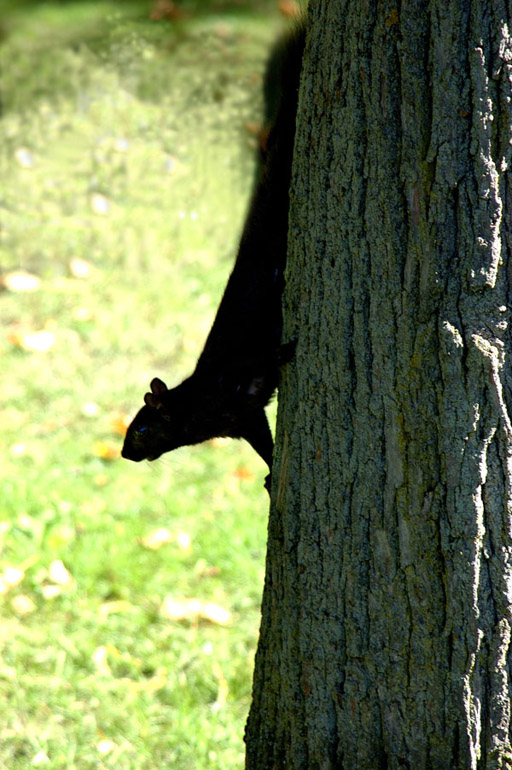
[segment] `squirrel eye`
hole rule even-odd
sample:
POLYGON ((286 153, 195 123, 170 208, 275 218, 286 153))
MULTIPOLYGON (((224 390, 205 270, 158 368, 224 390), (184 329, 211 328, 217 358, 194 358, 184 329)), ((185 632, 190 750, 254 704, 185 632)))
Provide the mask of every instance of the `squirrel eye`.
POLYGON ((147 427, 148 426, 142 426, 138 428, 137 431, 139 434, 144 433, 148 430, 147 427))

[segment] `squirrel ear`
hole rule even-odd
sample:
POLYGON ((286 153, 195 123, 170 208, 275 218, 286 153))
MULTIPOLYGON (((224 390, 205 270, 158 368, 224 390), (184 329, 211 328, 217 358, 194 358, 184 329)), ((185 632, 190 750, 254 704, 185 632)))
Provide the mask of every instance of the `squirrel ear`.
POLYGON ((153 393, 145 393, 144 400, 145 404, 153 408, 158 409, 162 408, 162 404, 159 398, 153 393))
POLYGON ((164 382, 158 378, 154 378, 150 384, 151 392, 155 395, 159 395, 167 391, 168 389, 164 382))

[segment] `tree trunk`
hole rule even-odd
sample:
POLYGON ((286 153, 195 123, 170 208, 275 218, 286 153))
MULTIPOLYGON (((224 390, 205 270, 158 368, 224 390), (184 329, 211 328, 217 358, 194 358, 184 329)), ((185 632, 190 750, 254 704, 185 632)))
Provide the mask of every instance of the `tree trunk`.
POLYGON ((512 768, 511 725, 512 677, 512 426, 507 406, 511 386, 510 293, 512 187, 510 178, 512 107, 512 7, 502 0, 411 0, 404 4, 359 0, 311 0, 301 88, 291 202, 284 341, 297 337, 296 357, 282 372, 262 624, 246 738, 248 770, 482 769, 512 768))

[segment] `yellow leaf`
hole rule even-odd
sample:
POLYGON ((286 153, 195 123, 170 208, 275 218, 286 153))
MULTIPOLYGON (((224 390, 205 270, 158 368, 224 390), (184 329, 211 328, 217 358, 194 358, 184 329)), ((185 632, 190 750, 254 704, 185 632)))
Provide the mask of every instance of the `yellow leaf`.
POLYGON ((112 430, 122 436, 126 434, 127 429, 131 422, 134 417, 124 413, 120 413, 111 419, 110 425, 112 430))
POLYGON ((12 608, 15 613, 20 616, 26 616, 34 612, 37 608, 35 604, 31 598, 23 594, 21 594, 12 598, 11 603, 12 608))
POLYGON ((19 347, 28 352, 35 352, 44 353, 51 349, 55 343, 55 335, 50 330, 43 330, 39 331, 26 333, 11 332, 6 339, 13 345, 19 347))
POLYGON ((58 585, 63 586, 69 585, 72 581, 71 573, 67 570, 62 561, 58 560, 54 560, 49 567, 48 576, 51 582, 58 585))
POLYGON ((78 306, 72 309, 72 316, 75 320, 84 322, 89 321, 93 318, 93 313, 87 308, 82 306, 78 306))
POLYGON ((41 588, 42 594, 44 599, 49 600, 53 599, 62 594, 63 590, 62 586, 56 585, 46 585, 41 588))
POLYGON ((120 454, 120 450, 118 446, 108 442, 100 440, 100 441, 95 442, 93 451, 94 455, 102 459, 107 460, 114 460, 119 458, 120 454))
POLYGON ((14 292, 29 292, 37 290, 40 286, 40 280, 38 276, 22 270, 21 270, 4 273, 0 278, 0 285, 9 291, 14 292))
POLYGON ((21 583, 25 575, 25 571, 17 567, 7 566, 1 576, 0 574, 0 595, 5 595, 15 587, 21 583))
POLYGON ((23 443, 16 443, 10 447, 10 452, 11 456, 16 457, 20 457, 27 453, 27 445, 23 443))
POLYGON ((23 168, 31 168, 34 164, 34 156, 32 152, 28 148, 24 147, 20 147, 16 149, 14 155, 16 160, 19 166, 23 168))
POLYGON ((76 257, 75 257, 70 260, 69 264, 69 268, 71 273, 75 278, 84 279, 90 276, 93 267, 92 263, 91 263, 86 260, 76 257))
POLYGON ((254 475, 249 469, 244 466, 241 466, 233 472, 233 476, 241 480, 253 479, 254 475))
POLYGON ((91 209, 95 214, 104 216, 108 214, 110 210, 111 204, 107 197, 99 193, 93 193, 90 197, 90 205, 91 209))
POLYGON ((221 667, 217 660, 213 660, 213 671, 218 683, 218 691, 216 700, 213 705, 216 712, 225 705, 229 692, 229 688, 228 683, 224 675, 221 667))
POLYGON ((178 546, 181 550, 186 551, 190 550, 191 546, 191 536, 185 532, 181 531, 176 534, 176 541, 178 546))
POLYGON ((111 669, 108 663, 108 651, 106 646, 99 646, 92 655, 92 659, 100 675, 109 677, 112 674, 111 669))
POLYGON ((220 625, 226 625, 230 623, 232 615, 229 611, 213 603, 204 601, 197 599, 174 599, 169 595, 163 601, 160 612, 166 618, 173 621, 180 621, 187 620, 192 622, 196 622, 201 619, 220 625))
POLYGON ((97 745, 97 749, 99 753, 103 756, 105 756, 113 752, 117 747, 114 741, 106 739, 102 739, 97 745))
POLYGON ((83 415, 89 417, 94 417, 98 415, 100 411, 100 407, 96 403, 92 402, 87 402, 82 405, 81 410, 83 415))
POLYGON ((149 533, 140 540, 141 544, 147 549, 152 550, 158 550, 165 545, 171 543, 174 539, 172 534, 167 528, 160 528, 149 533))
POLYGON ((114 601, 106 602, 101 605, 99 609, 100 616, 104 618, 108 617, 110 614, 126 612, 131 612, 136 611, 137 608, 132 604, 125 600, 116 600, 114 601))

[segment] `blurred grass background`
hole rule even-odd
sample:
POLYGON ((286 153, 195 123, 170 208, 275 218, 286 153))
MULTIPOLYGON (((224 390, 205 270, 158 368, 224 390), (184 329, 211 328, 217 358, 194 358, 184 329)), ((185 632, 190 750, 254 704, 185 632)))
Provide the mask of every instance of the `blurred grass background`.
POLYGON ((171 387, 192 371, 234 260, 254 172, 255 131, 260 120, 262 72, 267 51, 294 5, 267 0, 154 2, 3 1, 0 6, 0 159, 0 320, 0 428, 0 768, 203 768, 224 770, 243 767, 243 729, 248 709, 263 576, 268 498, 263 488, 265 465, 244 442, 221 441, 177 451, 152 464, 133 465, 118 457, 125 424, 140 406, 151 377, 158 375, 171 387))

